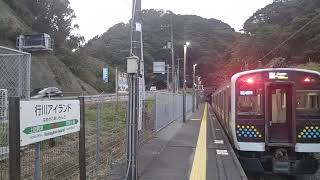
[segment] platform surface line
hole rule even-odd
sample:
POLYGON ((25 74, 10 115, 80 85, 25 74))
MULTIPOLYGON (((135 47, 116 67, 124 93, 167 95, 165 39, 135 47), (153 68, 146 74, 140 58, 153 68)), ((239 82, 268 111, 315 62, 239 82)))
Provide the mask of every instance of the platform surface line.
POLYGON ((197 142, 194 158, 190 175, 189 180, 206 180, 206 171, 207 151, 207 112, 208 106, 206 102, 205 107, 203 113, 200 129, 197 142))

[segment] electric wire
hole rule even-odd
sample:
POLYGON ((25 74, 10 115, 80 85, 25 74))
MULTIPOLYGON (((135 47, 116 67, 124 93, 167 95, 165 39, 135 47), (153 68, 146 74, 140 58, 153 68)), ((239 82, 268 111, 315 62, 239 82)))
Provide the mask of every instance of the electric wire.
POLYGON ((290 40, 303 30, 305 28, 309 25, 315 20, 320 17, 320 13, 319 13, 316 15, 309 21, 300 28, 294 33, 278 45, 274 48, 271 50, 261 58, 259 59, 255 62, 249 65, 253 65, 259 62, 260 61, 261 61, 274 52, 280 48, 284 45, 290 40))

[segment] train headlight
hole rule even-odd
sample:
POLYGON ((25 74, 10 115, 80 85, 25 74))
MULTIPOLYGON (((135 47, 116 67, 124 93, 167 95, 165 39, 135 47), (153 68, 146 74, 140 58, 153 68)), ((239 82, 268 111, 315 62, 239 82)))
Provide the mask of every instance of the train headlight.
POLYGON ((249 84, 253 84, 254 83, 254 79, 253 78, 249 78, 245 81, 249 84))

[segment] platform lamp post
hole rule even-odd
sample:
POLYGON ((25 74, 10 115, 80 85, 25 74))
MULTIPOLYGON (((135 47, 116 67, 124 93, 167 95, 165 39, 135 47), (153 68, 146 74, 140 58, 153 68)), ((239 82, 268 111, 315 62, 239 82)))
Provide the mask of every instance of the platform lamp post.
POLYGON ((196 88, 195 90, 196 85, 195 82, 196 84, 195 79, 195 71, 197 64, 193 64, 193 97, 192 108, 193 112, 195 112, 195 108, 196 96, 196 88))
POLYGON ((196 109, 199 109, 199 104, 200 98, 199 94, 201 85, 201 76, 196 77, 197 80, 195 81, 197 81, 196 92, 196 109))
POLYGON ((187 48, 190 44, 191 43, 187 42, 186 43, 184 46, 184 64, 183 79, 183 121, 185 124, 186 120, 186 64, 187 52, 187 48))

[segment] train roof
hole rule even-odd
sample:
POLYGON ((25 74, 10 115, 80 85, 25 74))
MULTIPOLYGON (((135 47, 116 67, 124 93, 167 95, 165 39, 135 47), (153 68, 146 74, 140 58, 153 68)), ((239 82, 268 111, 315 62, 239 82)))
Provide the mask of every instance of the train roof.
POLYGON ((237 73, 232 76, 231 81, 233 83, 240 77, 244 75, 253 73, 269 71, 294 71, 310 73, 314 74, 318 74, 320 77, 320 73, 316 71, 303 69, 295 68, 269 68, 265 69, 260 69, 245 71, 237 73))
MULTIPOLYGON (((263 69, 258 69, 245 71, 234 74, 231 78, 231 84, 235 83, 238 78, 244 75, 250 74, 253 73, 261 72, 272 71, 290 71, 294 71, 310 73, 319 75, 320 77, 320 72, 315 71, 311 70, 295 68, 267 68, 263 69)), ((230 82, 218 88, 214 93, 214 94, 219 93, 225 88, 230 87, 230 82)))

